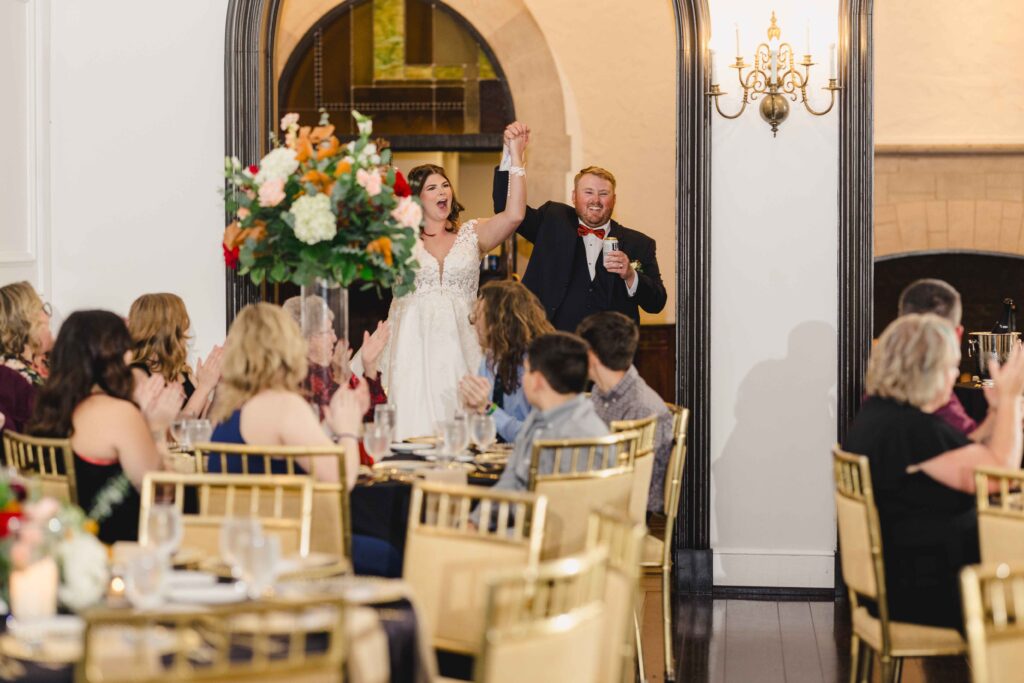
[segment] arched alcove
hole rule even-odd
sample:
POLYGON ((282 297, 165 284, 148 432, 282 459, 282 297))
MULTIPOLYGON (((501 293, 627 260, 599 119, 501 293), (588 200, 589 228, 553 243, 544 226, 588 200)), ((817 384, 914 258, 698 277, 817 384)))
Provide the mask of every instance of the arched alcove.
MULTIPOLYGON (((676 185, 676 332, 677 402, 691 409, 680 516, 674 540, 681 589, 708 593, 711 587, 709 422, 710 346, 710 116, 705 95, 707 74, 705 51, 710 25, 707 0, 672 0, 676 26, 676 185)), ((566 105, 562 80, 544 36, 523 0, 449 0, 445 4, 464 18, 493 51, 507 78, 518 118, 545 123, 530 144, 547 152, 530 158, 529 192, 536 197, 564 197, 571 181, 571 170, 581 164, 581 151, 572 147, 570 135, 578 126, 574 112, 566 105)), ((225 47, 225 117, 226 153, 250 164, 259 159, 276 120, 276 80, 280 45, 293 45, 323 13, 306 6, 301 13, 311 23, 304 29, 278 34, 283 5, 314 5, 296 0, 228 0, 225 47)), ((228 323, 242 306, 261 298, 260 290, 228 271, 226 278, 228 323)))

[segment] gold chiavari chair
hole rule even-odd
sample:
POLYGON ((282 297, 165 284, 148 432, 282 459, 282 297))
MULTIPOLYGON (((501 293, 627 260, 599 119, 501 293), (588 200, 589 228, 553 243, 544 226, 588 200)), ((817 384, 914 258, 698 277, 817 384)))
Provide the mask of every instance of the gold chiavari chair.
POLYGON ((569 681, 576 683, 596 683, 600 680, 601 652, 605 615, 604 595, 605 591, 606 550, 599 548, 588 553, 543 564, 538 567, 493 578, 488 589, 486 626, 481 655, 474 670, 477 683, 551 683, 569 681))
POLYGON ((77 666, 75 680, 81 683, 146 683, 192 681, 279 681, 286 682, 333 681, 342 682, 345 657, 344 603, 339 597, 321 596, 283 601, 246 602, 235 605, 179 609, 163 612, 104 608, 86 612, 83 656, 77 666))
POLYGON ((552 440, 537 440, 533 443, 529 470, 528 489, 548 498, 548 515, 541 558, 546 560, 565 556, 581 551, 585 545, 588 517, 591 509, 607 507, 627 514, 632 486, 633 462, 638 449, 640 431, 635 430, 599 437, 552 440))
POLYGON ((265 533, 280 538, 282 555, 309 555, 313 492, 311 477, 294 475, 194 475, 165 472, 150 472, 145 475, 142 486, 139 531, 139 542, 144 545, 148 539, 148 517, 159 496, 173 489, 173 503, 182 514, 184 530, 182 546, 202 551, 214 557, 220 556, 220 530, 226 518, 247 516, 259 519, 265 533), (195 489, 198 501, 198 512, 185 511, 185 488, 195 489))
MULTIPOLYGON (((640 556, 646 527, 614 511, 594 511, 590 514, 587 538, 587 549, 603 548, 607 551, 608 561, 604 600, 605 604, 605 630, 602 643, 602 655, 600 663, 600 680, 604 683, 632 683, 635 679, 633 665, 635 654, 634 643, 639 644, 639 630, 635 611, 639 590, 640 556)), ((646 679, 641 667, 637 671, 641 681, 646 679)))
POLYGON ((405 553, 403 576, 417 597, 421 614, 432 634, 435 648, 477 656, 485 614, 485 581, 487 574, 496 570, 536 566, 538 562, 545 528, 546 502, 545 497, 531 493, 493 490, 474 486, 456 486, 430 482, 417 482, 412 489, 405 553), (479 524, 470 523, 473 508, 479 508, 479 524))
POLYGON ((6 466, 15 468, 20 474, 40 481, 43 495, 66 501, 78 505, 77 490, 74 471, 74 459, 70 439, 59 439, 28 436, 8 430, 2 432, 3 450, 6 466))
POLYGON ((982 563, 989 564, 1024 561, 1024 499, 1021 488, 1024 483, 1024 473, 1020 470, 1007 470, 991 468, 978 468, 975 473, 980 555, 982 563))
POLYGON ((658 418, 656 414, 642 419, 613 421, 609 426, 613 433, 636 430, 640 430, 640 440, 634 460, 633 488, 630 495, 629 510, 630 516, 635 523, 645 525, 648 499, 655 458, 655 441, 658 418))
MULTIPOLYGON (((666 471, 664 490, 664 508, 666 519, 663 538, 658 537, 648 532, 644 540, 641 565, 645 572, 656 572, 661 574, 663 649, 666 680, 674 680, 675 665, 672 635, 671 578, 673 564, 672 540, 680 505, 682 484, 687 452, 687 433, 690 410, 667 402, 666 405, 673 416, 673 445, 666 471)), ((638 652, 638 659, 642 662, 642 652, 638 652)))
POLYGON ((962 655, 965 650, 965 643, 957 630, 895 621, 889 618, 880 523, 874 499, 868 458, 844 452, 837 445, 833 450, 836 503, 842 573, 849 590, 853 634, 851 640, 851 680, 869 681, 874 652, 880 658, 882 683, 899 681, 903 658, 962 655), (863 597, 877 605, 878 616, 873 616, 861 602, 863 597))
POLYGON ((1024 665, 1024 563, 1017 562, 1012 564, 1002 563, 968 567, 963 569, 960 576, 964 615, 973 683, 1007 683, 1020 680, 1024 665))
MULTIPOLYGON (((315 521, 311 539, 310 551, 343 557, 351 561, 351 524, 349 498, 346 482, 345 448, 341 446, 298 447, 294 446, 263 446, 220 443, 203 443, 194 445, 198 471, 203 473, 220 474, 209 472, 210 457, 239 456, 243 474, 249 474, 253 462, 261 462, 263 474, 270 474, 272 462, 276 460, 283 463, 286 475, 305 474, 298 461, 303 458, 332 458, 337 461, 338 473, 338 483, 313 480, 313 517, 315 521)), ((226 462, 221 462, 221 471, 227 470, 226 462)))

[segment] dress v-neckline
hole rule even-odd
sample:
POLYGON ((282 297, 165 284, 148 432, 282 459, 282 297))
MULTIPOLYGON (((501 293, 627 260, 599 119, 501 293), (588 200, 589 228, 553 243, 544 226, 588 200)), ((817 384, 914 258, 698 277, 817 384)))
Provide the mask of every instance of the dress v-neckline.
POLYGON ((456 246, 465 226, 465 225, 459 227, 454 240, 442 259, 439 259, 427 249, 425 245, 422 245, 425 252, 434 260, 438 267, 439 273, 438 282, 439 286, 443 286, 443 277, 445 266, 447 259, 456 246))

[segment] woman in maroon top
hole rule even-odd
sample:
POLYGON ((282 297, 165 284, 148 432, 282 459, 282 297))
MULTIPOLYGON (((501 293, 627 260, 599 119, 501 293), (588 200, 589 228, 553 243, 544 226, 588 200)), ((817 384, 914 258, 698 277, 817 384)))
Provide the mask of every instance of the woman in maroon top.
POLYGON ((5 415, 5 427, 22 433, 32 412, 37 388, 42 385, 44 379, 41 369, 45 367, 44 358, 53 346, 53 337, 50 328, 50 310, 28 282, 19 282, 0 287, 0 414, 5 415))

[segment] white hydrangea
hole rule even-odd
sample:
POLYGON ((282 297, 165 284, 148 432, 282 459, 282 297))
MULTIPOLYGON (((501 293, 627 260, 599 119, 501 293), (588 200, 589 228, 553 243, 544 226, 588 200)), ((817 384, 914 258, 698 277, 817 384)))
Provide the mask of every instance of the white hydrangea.
POLYGON ((259 165, 259 170, 255 177, 255 182, 259 184, 272 179, 285 179, 297 170, 299 164, 297 160, 295 151, 287 147, 278 147, 267 154, 261 161, 259 165))
POLYGON ((314 195, 304 195, 300 197, 292 204, 291 211, 294 217, 294 232, 297 238, 304 243, 312 245, 333 238, 337 231, 336 219, 331 209, 331 201, 329 196, 324 193, 314 195))
POLYGON ((61 603, 76 612, 99 603, 106 593, 109 580, 109 575, 107 563, 108 555, 105 547, 92 535, 85 533, 74 533, 71 537, 60 544, 57 551, 58 559, 63 569, 63 580, 58 593, 61 603))

